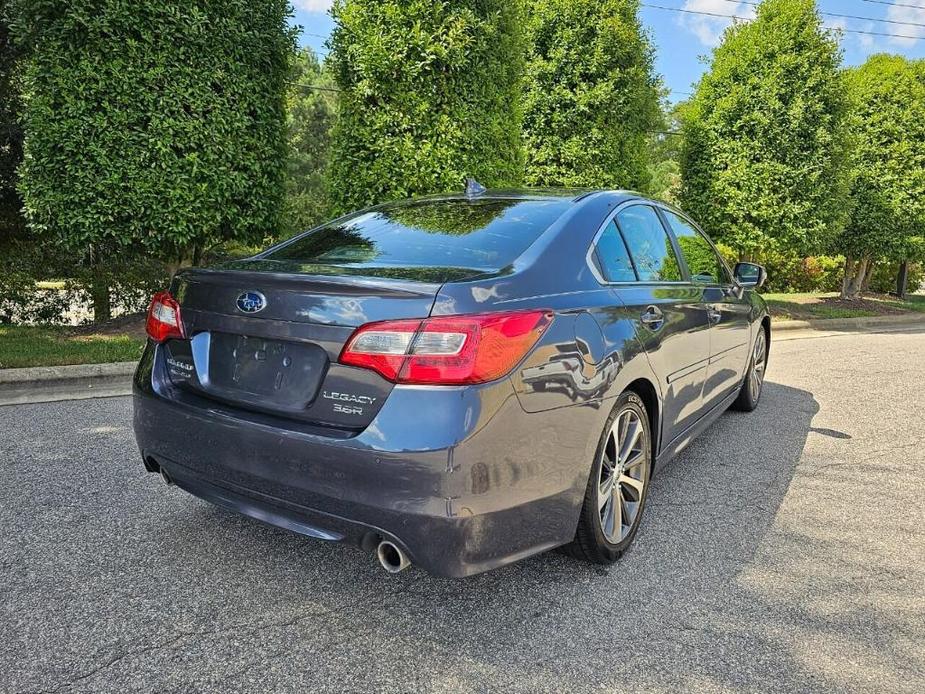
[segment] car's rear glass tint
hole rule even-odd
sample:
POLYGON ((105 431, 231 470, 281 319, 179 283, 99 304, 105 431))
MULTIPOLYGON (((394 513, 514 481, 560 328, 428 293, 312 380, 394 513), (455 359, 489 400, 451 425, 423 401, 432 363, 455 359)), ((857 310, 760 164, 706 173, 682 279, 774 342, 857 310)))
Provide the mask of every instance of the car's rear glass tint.
POLYGON ((266 260, 347 267, 437 267, 497 270, 509 265, 570 207, 569 200, 486 199, 482 200, 452 199, 412 203, 361 214, 337 223, 332 223, 297 238, 263 256, 266 260))

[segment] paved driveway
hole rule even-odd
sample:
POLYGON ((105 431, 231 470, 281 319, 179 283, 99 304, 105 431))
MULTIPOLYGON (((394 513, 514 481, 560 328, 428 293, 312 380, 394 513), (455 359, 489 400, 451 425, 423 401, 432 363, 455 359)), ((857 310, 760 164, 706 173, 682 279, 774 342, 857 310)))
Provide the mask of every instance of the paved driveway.
POLYGON ((440 580, 413 569, 393 577, 382 571, 372 556, 349 547, 324 544, 226 513, 162 484, 141 469, 129 426, 128 397, 0 408, 0 690, 14 692, 321 691, 718 691, 925 691, 925 332, 791 338, 773 343, 765 400, 755 415, 727 414, 654 481, 646 517, 634 548, 620 563, 608 568, 586 565, 554 552, 467 581, 440 580))

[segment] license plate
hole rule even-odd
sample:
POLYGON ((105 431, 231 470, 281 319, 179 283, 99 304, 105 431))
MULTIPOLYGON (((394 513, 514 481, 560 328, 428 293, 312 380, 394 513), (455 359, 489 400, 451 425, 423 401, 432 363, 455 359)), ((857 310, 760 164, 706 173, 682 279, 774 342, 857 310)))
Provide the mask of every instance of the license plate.
POLYGON ((327 361, 327 354, 318 345, 220 333, 211 333, 209 368, 209 386, 224 393, 235 392, 265 399, 265 404, 281 406, 288 408, 306 406, 313 398, 320 384, 327 361))

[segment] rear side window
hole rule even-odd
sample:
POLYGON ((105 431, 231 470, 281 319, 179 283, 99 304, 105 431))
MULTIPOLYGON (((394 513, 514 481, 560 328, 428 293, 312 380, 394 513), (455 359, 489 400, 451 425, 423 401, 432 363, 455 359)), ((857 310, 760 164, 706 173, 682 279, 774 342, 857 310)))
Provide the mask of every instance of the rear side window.
POLYGON ((609 282, 632 282, 637 280, 636 275, 625 244, 615 223, 612 219, 599 238, 595 251, 604 279, 609 282))
POLYGON ((646 205, 634 205, 616 214, 616 220, 625 240, 640 280, 645 282, 666 281, 678 281, 682 279, 679 264, 671 241, 654 209, 646 205))
POLYGON ((705 236, 686 220, 667 210, 663 211, 678 242, 679 247, 687 265, 693 282, 709 284, 731 284, 731 279, 725 265, 705 236))
POLYGON ((510 264, 520 255, 572 205, 569 200, 484 199, 480 200, 451 199, 423 201, 390 207, 357 215, 322 227, 268 252, 263 258, 278 261, 293 261, 310 265, 327 265, 343 267, 441 267, 498 270, 510 264))

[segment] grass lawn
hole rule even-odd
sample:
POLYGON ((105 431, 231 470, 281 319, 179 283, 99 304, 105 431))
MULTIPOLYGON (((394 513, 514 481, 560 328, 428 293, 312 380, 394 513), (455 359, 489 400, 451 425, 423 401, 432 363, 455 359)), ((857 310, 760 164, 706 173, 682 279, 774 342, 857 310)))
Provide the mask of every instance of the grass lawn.
POLYGON ((862 317, 903 314, 913 312, 925 312, 925 295, 909 295, 904 302, 893 296, 878 294, 865 294, 862 298, 855 301, 842 301, 837 293, 799 294, 783 294, 769 293, 763 295, 768 304, 773 316, 779 319, 795 319, 799 320, 862 317))
POLYGON ((138 360, 145 340, 136 334, 103 334, 81 329, 65 327, 44 327, 0 325, 0 368, 101 363, 138 360))

